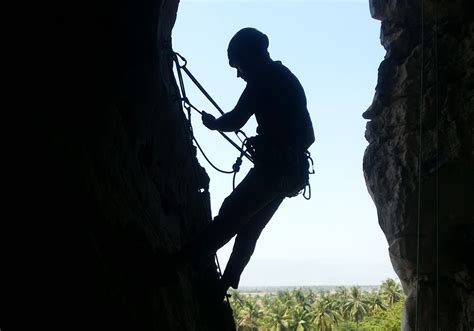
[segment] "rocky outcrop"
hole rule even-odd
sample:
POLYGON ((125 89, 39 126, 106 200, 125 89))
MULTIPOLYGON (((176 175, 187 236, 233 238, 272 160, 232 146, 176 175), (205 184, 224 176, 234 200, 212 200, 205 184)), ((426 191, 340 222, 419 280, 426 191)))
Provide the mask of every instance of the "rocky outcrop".
POLYGON ((40 63, 45 72, 41 77, 42 85, 35 85, 35 90, 44 87, 43 99, 37 99, 31 109, 41 121, 34 122, 35 131, 22 130, 16 141, 28 135, 28 142, 16 152, 25 156, 24 162, 13 157, 17 168, 24 164, 27 168, 15 173, 15 187, 22 187, 20 208, 15 208, 14 221, 8 222, 18 227, 8 250, 15 254, 7 266, 2 258, 2 268, 8 290, 3 287, 0 295, 3 307, 0 320, 2 330, 30 330, 37 329, 60 330, 234 330, 232 317, 226 306, 213 301, 209 294, 218 276, 215 263, 212 259, 200 268, 184 268, 176 273, 170 272, 169 254, 176 252, 211 220, 208 186, 209 178, 197 161, 187 122, 180 104, 170 56, 171 33, 178 7, 178 0, 160 0, 130 1, 77 2, 73 8, 54 7, 54 29, 41 34, 41 48, 31 49, 35 59, 43 52, 48 51, 48 61, 40 63))
POLYGON ((381 42, 387 52, 379 68, 379 76, 373 103, 363 115, 367 119, 366 138, 369 142, 364 158, 364 172, 368 189, 377 208, 379 223, 387 238, 392 264, 401 280, 407 299, 402 325, 404 330, 472 330, 474 326, 474 268, 472 256, 474 249, 474 206, 472 202, 474 183, 474 152, 473 139, 474 117, 474 20, 468 1, 428 1, 370 0, 370 9, 373 17, 382 21, 381 42))

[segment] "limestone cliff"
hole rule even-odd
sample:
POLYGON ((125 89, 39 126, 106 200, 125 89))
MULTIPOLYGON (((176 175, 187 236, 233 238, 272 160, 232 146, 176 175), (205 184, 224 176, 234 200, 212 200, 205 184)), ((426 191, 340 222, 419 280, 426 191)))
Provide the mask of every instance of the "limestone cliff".
POLYGON ((403 330, 472 330, 474 326, 474 268, 472 256, 474 249, 474 206, 473 202, 474 170, 473 130, 474 126, 474 23, 470 1, 428 1, 370 0, 370 9, 373 17, 382 21, 381 41, 387 52, 380 66, 375 96, 372 104, 363 116, 368 120, 366 135, 369 145, 365 153, 363 166, 368 189, 377 208, 379 223, 387 238, 391 260, 407 295, 403 330))

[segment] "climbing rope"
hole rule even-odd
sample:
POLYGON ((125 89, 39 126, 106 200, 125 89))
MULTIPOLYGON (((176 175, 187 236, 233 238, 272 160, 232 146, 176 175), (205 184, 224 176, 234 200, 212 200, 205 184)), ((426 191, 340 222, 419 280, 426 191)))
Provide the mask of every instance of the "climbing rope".
MULTIPOLYGON (((205 153, 195 137, 193 131, 191 119, 191 110, 194 110, 202 116, 202 111, 201 111, 191 103, 187 97, 182 75, 181 70, 184 70, 189 77, 217 109, 222 114, 224 113, 217 104, 193 76, 190 71, 186 68, 187 60, 178 53, 173 52, 173 61, 175 62, 181 96, 181 100, 183 104, 183 108, 187 110, 188 129, 191 134, 192 139, 203 156, 210 165, 216 170, 225 174, 233 174, 233 189, 235 189, 235 182, 236 174, 240 171, 240 167, 242 163, 242 157, 246 157, 253 162, 251 157, 244 148, 248 138, 244 132, 240 130, 235 132, 236 135, 242 143, 241 148, 236 144, 222 132, 218 132, 237 149, 240 151, 240 155, 232 167, 232 171, 227 171, 220 169, 212 163, 205 153), (178 57, 184 61, 183 65, 179 65, 178 57), (240 138, 239 134, 244 136, 244 139, 240 138)), ((214 256, 219 276, 222 279, 222 271, 217 254, 217 252, 214 256)), ((230 310, 233 315, 233 310, 229 299, 230 295, 226 293, 225 295, 225 299, 230 310)))
MULTIPOLYGON (((182 72, 183 70, 191 80, 222 115, 225 113, 222 110, 189 70, 187 67, 187 61, 183 56, 171 50, 172 58, 176 68, 178 78, 180 94, 180 100, 184 109, 186 109, 187 113, 188 130, 191 134, 192 139, 203 156, 210 165, 217 171, 226 174, 233 174, 233 189, 235 189, 235 184, 236 176, 240 169, 242 162, 242 158, 245 157, 253 163, 253 158, 245 149, 248 138, 246 134, 241 130, 235 131, 235 134, 242 144, 243 145, 239 146, 225 134, 220 131, 218 131, 233 147, 240 151, 240 155, 236 160, 232 167, 232 171, 228 171, 220 169, 212 163, 205 153, 194 135, 192 126, 191 117, 192 110, 194 110, 201 115, 203 112, 193 105, 187 97, 182 72), (184 63, 180 64, 179 59, 184 63)), ((309 182, 304 186, 303 197, 308 201, 311 197, 311 188, 309 182)), ((308 174, 314 174, 314 162, 307 150, 306 155, 311 164, 312 169, 308 174)), ((218 273, 222 278, 222 273, 217 254, 215 254, 215 259, 218 273)), ((230 295, 227 293, 225 297, 230 309, 232 309, 229 299, 230 295)))
MULTIPOLYGON (((200 110, 191 103, 187 97, 181 70, 183 70, 194 83, 216 108, 221 114, 225 114, 222 110, 192 74, 187 67, 187 60, 182 56, 179 53, 173 52, 173 60, 175 63, 181 94, 182 96, 180 100, 183 102, 183 107, 187 110, 189 127, 190 132, 193 132, 191 120, 191 110, 194 110, 202 116, 202 111, 200 110), (185 63, 181 65, 179 62, 179 58, 185 63)), ((241 148, 237 145, 222 132, 218 131, 221 135, 233 145, 237 149, 241 152, 240 155, 232 167, 232 171, 223 170, 217 167, 207 156, 194 135, 192 133, 192 138, 200 152, 208 163, 217 171, 226 174, 233 174, 233 189, 235 189, 235 183, 236 173, 240 171, 240 167, 242 163, 242 157, 246 156, 249 160, 253 161, 251 157, 244 148, 245 146, 245 141, 248 139, 245 133, 241 130, 235 132, 236 135, 242 143, 241 148), (245 137, 243 140, 239 135, 239 134, 245 137)))
MULTIPOLYGON (((203 156, 210 165, 216 170, 222 173, 229 174, 233 174, 233 189, 235 189, 235 182, 236 176, 240 169, 242 162, 242 158, 245 157, 254 163, 252 156, 245 149, 248 138, 246 134, 241 130, 235 131, 235 134, 242 144, 241 148, 224 133, 220 131, 218 131, 233 147, 240 151, 240 155, 232 167, 232 171, 227 171, 220 169, 213 164, 204 152, 194 135, 191 120, 191 110, 194 110, 201 115, 203 112, 193 105, 189 100, 187 96, 183 79, 182 71, 184 71, 191 80, 222 115, 225 113, 222 110, 192 74, 187 67, 187 60, 181 55, 171 49, 170 45, 167 45, 170 49, 173 61, 175 64, 178 78, 180 94, 180 100, 184 109, 186 109, 187 113, 188 131, 191 135, 192 140, 193 140, 203 156), (178 59, 180 59, 185 63, 181 65, 178 59), (243 138, 240 137, 241 134, 243 138)), ((308 180, 304 188, 303 197, 307 200, 311 199, 311 187, 308 180), (309 195, 305 195, 307 191, 309 195)), ((222 277, 222 272, 218 258, 217 253, 214 255, 218 273, 221 279, 222 277)), ((314 174, 314 162, 310 155, 309 150, 306 153, 307 158, 311 163, 312 170, 308 174, 314 174)), ((231 304, 229 300, 230 295, 226 292, 225 299, 231 312, 233 313, 231 304)), ((195 173, 196 179, 197 177, 197 173, 195 173)))
MULTIPOLYGON (((183 56, 176 52, 173 52, 173 60, 175 64, 177 70, 181 93, 182 96, 181 101, 183 102, 183 106, 189 111, 191 108, 201 114, 203 113, 193 105, 192 105, 187 97, 181 71, 184 71, 191 80, 208 99, 223 116, 224 112, 222 110, 213 99, 192 74, 187 67, 187 60, 183 56), (178 60, 181 59, 184 63, 182 66, 178 60)), ((239 146, 223 132, 218 131, 231 145, 242 153, 242 155, 252 162, 254 162, 252 158, 243 148, 239 146)), ((240 134, 247 138, 246 134, 240 130, 235 132, 236 135, 241 142, 243 142, 239 135, 240 134)))
MULTIPOLYGON (((419 150, 418 173, 418 206, 417 223, 416 280, 415 324, 415 330, 419 330, 419 297, 420 291, 419 287, 420 279, 420 235, 421 213, 421 206, 422 188, 421 184, 423 143, 422 139, 423 133, 423 121, 422 116, 424 105, 424 39, 424 0, 421 0, 421 51, 420 60, 421 64, 420 83, 419 120, 419 150)), ((434 38, 433 42, 434 56, 435 103, 436 119, 436 149, 438 152, 439 146, 439 101, 438 62, 438 1, 434 1, 434 38)), ((435 255, 436 263, 435 267, 436 279, 436 287, 435 291, 436 301, 436 330, 439 330, 439 217, 438 213, 439 203, 439 182, 438 173, 436 170, 435 181, 435 255)), ((439 153, 436 151, 436 165, 439 165, 439 153)))
MULTIPOLYGON (((176 68, 181 94, 181 100, 183 104, 183 108, 187 110, 188 115, 189 129, 192 133, 191 114, 191 110, 194 110, 202 115, 203 112, 192 104, 187 97, 183 79, 182 71, 184 71, 191 80, 218 111, 221 115, 225 114, 219 106, 194 76, 187 67, 187 59, 180 54, 170 49, 176 68), (179 60, 180 60, 184 63, 180 64, 179 60)), ((232 171, 228 171, 220 169, 212 163, 203 150, 194 135, 192 137, 201 153, 208 163, 217 171, 226 174, 233 174, 233 189, 235 189, 235 181, 237 172, 239 172, 242 162, 242 158, 244 156, 252 162, 254 162, 252 157, 245 148, 249 137, 241 130, 233 132, 241 142, 243 146, 239 146, 225 134, 220 131, 218 131, 222 136, 238 150, 240 151, 240 155, 236 160, 232 167, 232 171), (243 138, 240 137, 241 134, 243 138)), ((309 180, 304 187, 303 196, 306 200, 310 200, 311 196, 311 188, 309 180)), ((310 155, 309 150, 306 153, 307 158, 311 163, 312 170, 308 174, 314 174, 314 162, 310 155)))
POLYGON ((418 172, 418 195, 417 199, 418 201, 417 220, 416 263, 416 291, 415 314, 415 331, 419 330, 418 329, 419 299, 419 290, 420 276, 419 272, 420 260, 420 231, 421 209, 421 178, 422 174, 421 170, 422 166, 422 151, 423 153, 422 132, 423 126, 422 115, 424 104, 423 94, 424 80, 424 0, 421 0, 421 49, 420 60, 421 64, 420 83, 420 90, 419 113, 419 149, 418 172))
POLYGON ((226 174, 232 174, 234 173, 233 169, 232 171, 228 171, 220 169, 213 164, 204 152, 197 140, 196 140, 194 136, 193 135, 193 140, 203 156, 206 160, 216 171, 226 174))
MULTIPOLYGON (((224 114, 222 110, 209 94, 197 80, 187 67, 187 61, 183 56, 176 52, 173 52, 173 57, 178 75, 179 84, 182 97, 183 107, 187 110, 188 116, 188 121, 190 126, 190 130, 192 133, 191 114, 191 108, 202 115, 202 111, 201 111, 191 103, 187 97, 182 75, 181 71, 182 69, 199 89, 217 109, 219 113, 224 114), (180 65, 179 60, 180 58, 185 64, 180 65)), ((214 165, 212 161, 207 156, 193 134, 192 137, 198 148, 205 159, 216 171, 226 174, 233 174, 233 189, 235 189, 235 184, 236 174, 240 171, 240 167, 242 163, 242 157, 246 157, 253 162, 252 158, 245 149, 245 143, 249 137, 241 130, 234 132, 243 145, 240 147, 236 144, 222 132, 218 131, 223 137, 233 145, 236 149, 240 151, 240 155, 236 160, 232 167, 232 171, 223 170, 214 165), (241 139, 240 135, 241 135, 245 138, 241 139)))

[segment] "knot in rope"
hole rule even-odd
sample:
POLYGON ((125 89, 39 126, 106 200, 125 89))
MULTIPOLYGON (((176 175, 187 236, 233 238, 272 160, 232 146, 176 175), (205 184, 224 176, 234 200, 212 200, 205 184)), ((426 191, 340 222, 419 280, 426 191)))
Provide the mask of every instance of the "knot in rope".
POLYGON ((239 155, 236 160, 232 167, 232 168, 234 172, 238 172, 240 171, 240 167, 242 163, 242 159, 239 155))

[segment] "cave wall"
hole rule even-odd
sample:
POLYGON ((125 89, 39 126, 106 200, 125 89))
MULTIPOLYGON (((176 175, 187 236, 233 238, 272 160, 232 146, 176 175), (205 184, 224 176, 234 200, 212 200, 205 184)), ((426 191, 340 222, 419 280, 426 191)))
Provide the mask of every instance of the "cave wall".
POLYGON ((474 109, 474 20, 469 1, 431 1, 370 0, 370 11, 373 18, 381 21, 381 42, 387 52, 381 64, 373 103, 363 115, 367 120, 366 135, 369 145, 365 152, 363 168, 368 190, 377 208, 379 223, 387 238, 392 265, 400 279, 407 297, 402 325, 403 330, 472 330, 474 326, 474 270, 472 255, 474 251, 474 206, 472 202, 474 183, 474 151, 473 147, 474 109))
POLYGON ((212 258, 206 266, 198 269, 185 268, 173 275, 167 256, 176 252, 211 220, 207 173, 198 163, 172 71, 171 34, 179 4, 179 0, 125 0, 57 5, 52 13, 53 28, 41 34, 41 47, 32 50, 33 58, 47 52, 48 61, 42 62, 41 84, 33 86, 43 94, 27 114, 36 114, 35 131, 18 130, 15 137, 26 136, 25 145, 14 149, 25 156, 15 164, 26 166, 15 173, 15 186, 22 190, 14 219, 16 230, 8 249, 15 254, 3 269, 8 280, 0 295, 7 308, 1 314, 0 328, 7 330, 45 329, 58 330, 233 330, 233 320, 227 308, 210 300, 206 293, 219 276, 212 258))

